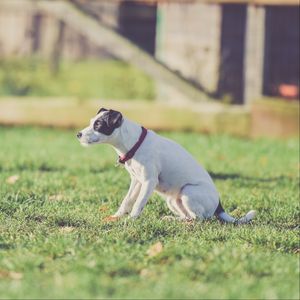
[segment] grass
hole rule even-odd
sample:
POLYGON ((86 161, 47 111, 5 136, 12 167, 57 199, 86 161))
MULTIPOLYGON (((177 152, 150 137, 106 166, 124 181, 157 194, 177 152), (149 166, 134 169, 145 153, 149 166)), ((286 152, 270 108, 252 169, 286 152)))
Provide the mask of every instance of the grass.
POLYGON ((297 139, 282 141, 262 139, 253 141, 225 136, 207 136, 191 133, 164 133, 168 136, 182 144, 210 171, 221 194, 223 205, 232 215, 239 216, 253 208, 259 212, 254 224, 239 227, 221 224, 214 219, 201 223, 186 224, 175 221, 163 221, 161 217, 169 214, 167 207, 157 195, 151 198, 140 219, 134 221, 124 220, 114 223, 104 223, 102 218, 114 212, 128 188, 129 179, 124 169, 113 167, 116 157, 108 146, 98 146, 87 149, 81 147, 75 139, 75 131, 21 127, 1 127, 0 132, 0 298, 145 298, 257 298, 284 299, 299 298, 299 144, 297 139), (157 242, 163 243, 163 250, 153 257, 147 254, 148 249, 157 242), (9 177, 18 175, 19 179, 9 177))
POLYGON ((0 96, 48 96, 52 97, 63 96, 67 96, 76 97, 80 99, 98 98, 113 99, 127 99, 134 100, 138 99, 151 100, 155 99, 155 88, 153 80, 148 77, 141 71, 132 66, 120 61, 114 60, 91 60, 74 62, 62 61, 59 72, 54 74, 51 70, 49 62, 38 59, 10 59, 8 60, 0 60, 0 96))

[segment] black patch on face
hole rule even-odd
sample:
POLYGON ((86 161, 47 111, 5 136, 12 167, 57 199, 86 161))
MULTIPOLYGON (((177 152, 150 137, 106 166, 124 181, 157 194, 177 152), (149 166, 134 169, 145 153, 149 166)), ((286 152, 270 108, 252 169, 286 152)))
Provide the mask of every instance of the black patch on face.
MULTIPOLYGON (((105 110, 106 112, 94 122, 93 126, 94 130, 100 133, 104 134, 108 136, 112 134, 115 129, 121 126, 123 118, 121 113, 117 111, 111 110, 102 109, 103 112, 105 110)), ((98 113, 102 110, 100 109, 98 113)))

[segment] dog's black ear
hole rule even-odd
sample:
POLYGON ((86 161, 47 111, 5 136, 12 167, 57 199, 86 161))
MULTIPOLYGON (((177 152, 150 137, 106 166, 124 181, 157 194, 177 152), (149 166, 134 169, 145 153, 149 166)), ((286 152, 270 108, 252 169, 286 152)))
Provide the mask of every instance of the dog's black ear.
POLYGON ((98 114, 103 111, 108 111, 108 110, 104 108, 100 108, 100 110, 96 113, 98 114))
POLYGON ((109 110, 108 119, 108 126, 110 127, 117 128, 121 126, 123 119, 123 117, 121 113, 117 111, 113 110, 109 110))

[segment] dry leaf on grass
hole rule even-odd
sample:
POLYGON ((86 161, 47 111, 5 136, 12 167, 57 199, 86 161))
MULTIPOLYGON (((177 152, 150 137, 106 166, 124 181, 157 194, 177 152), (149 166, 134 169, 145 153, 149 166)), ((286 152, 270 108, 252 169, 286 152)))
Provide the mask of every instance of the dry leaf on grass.
POLYGON ((19 280, 23 278, 23 274, 18 272, 9 272, 9 276, 10 278, 15 280, 19 280))
POLYGON ((23 274, 21 273, 12 271, 0 270, 0 278, 9 278, 15 280, 19 280, 23 278, 23 274))
POLYGON ((13 184, 17 182, 15 181, 18 181, 20 177, 19 175, 13 175, 9 177, 8 177, 6 181, 8 184, 13 184))
POLYGON ((99 211, 102 212, 104 212, 108 210, 108 206, 106 205, 102 205, 99 207, 99 211))
POLYGON ((156 274, 152 271, 148 269, 145 268, 141 270, 140 273, 140 277, 149 277, 154 275, 156 274))
POLYGON ((153 257, 157 255, 163 251, 163 246, 161 242, 158 242, 156 243, 149 247, 149 248, 146 252, 149 257, 153 257))
POLYGON ((64 226, 60 228, 60 232, 63 233, 68 233, 72 232, 75 228, 76 227, 68 226, 64 226))
POLYGON ((61 194, 54 194, 56 195, 51 195, 49 196, 49 200, 54 201, 61 201, 63 199, 63 195, 61 194))
POLYGON ((121 218, 114 216, 109 216, 105 218, 102 220, 105 222, 115 222, 119 220, 121 218))

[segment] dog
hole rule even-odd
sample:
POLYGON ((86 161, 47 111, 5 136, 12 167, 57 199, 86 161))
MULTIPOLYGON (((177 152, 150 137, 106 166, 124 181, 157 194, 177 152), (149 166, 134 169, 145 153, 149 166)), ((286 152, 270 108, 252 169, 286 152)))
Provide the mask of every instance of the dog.
POLYGON ((90 125, 77 133, 77 137, 83 146, 98 144, 110 144, 115 150, 119 156, 118 163, 123 164, 130 175, 131 181, 129 189, 117 212, 111 216, 111 220, 119 218, 128 214, 134 219, 140 216, 149 198, 154 191, 158 192, 166 201, 168 207, 176 217, 182 220, 191 220, 196 219, 203 220, 215 216, 222 222, 241 224, 250 222, 255 217, 255 211, 251 210, 246 215, 239 219, 234 218, 225 212, 221 204, 218 192, 209 174, 183 147, 171 140, 156 134, 153 130, 148 130, 124 117, 120 112, 110 109, 101 108, 95 117, 90 120, 90 125))

